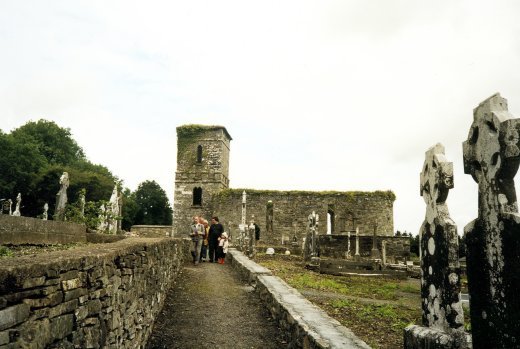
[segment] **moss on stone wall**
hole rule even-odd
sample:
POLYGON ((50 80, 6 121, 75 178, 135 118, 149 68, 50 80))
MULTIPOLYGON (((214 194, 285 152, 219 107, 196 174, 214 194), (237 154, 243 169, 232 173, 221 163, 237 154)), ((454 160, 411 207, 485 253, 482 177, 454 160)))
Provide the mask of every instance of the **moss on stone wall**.
POLYGON ((325 197, 336 196, 340 197, 343 196, 347 200, 353 200, 358 197, 374 197, 374 198, 390 200, 391 202, 395 201, 396 197, 393 191, 376 191, 372 192, 362 191, 296 191, 298 190, 289 191, 265 190, 242 188, 237 189, 225 189, 213 195, 218 198, 224 198, 235 195, 241 195, 245 190, 247 195, 272 195, 301 196, 308 195, 306 196, 325 197))
POLYGON ((208 125, 192 124, 188 124, 177 127, 177 139, 178 155, 184 152, 189 145, 195 144, 196 138, 200 136, 203 132, 210 131, 223 130, 230 140, 232 139, 225 127, 217 125, 208 125))

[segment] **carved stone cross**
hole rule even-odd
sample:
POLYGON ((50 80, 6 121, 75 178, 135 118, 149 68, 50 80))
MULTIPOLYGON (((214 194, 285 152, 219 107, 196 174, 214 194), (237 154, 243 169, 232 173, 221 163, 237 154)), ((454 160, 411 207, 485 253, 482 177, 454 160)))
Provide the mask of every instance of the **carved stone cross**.
POLYGON ((440 215, 449 216, 447 205, 445 203, 450 189, 454 188, 453 175, 453 162, 448 162, 445 156, 445 150, 443 145, 439 143, 427 150, 425 156, 425 160, 420 177, 420 194, 427 205, 426 214, 426 220, 432 225, 434 218, 440 215))
POLYGON ((425 152, 425 159, 420 178, 420 193, 427 205, 426 210, 426 216, 420 230, 421 280, 421 291, 423 315, 423 325, 448 333, 458 330, 462 330, 464 322, 463 312, 460 297, 460 270, 458 258, 458 239, 456 225, 450 217, 446 201, 449 191, 453 186, 453 164, 446 160, 444 146, 437 144, 425 152))
POLYGON ((471 302, 471 319, 474 348, 485 348, 498 347, 503 348, 518 347, 520 340, 520 301, 518 297, 520 286, 520 226, 514 180, 520 161, 520 119, 515 119, 508 111, 507 101, 497 93, 480 104, 474 111, 474 119, 469 132, 468 138, 463 145, 465 173, 470 174, 479 186, 479 199, 478 218, 465 227, 467 246, 468 283, 471 302))
POLYGON ((463 144, 464 164, 464 170, 466 174, 471 174, 474 180, 479 184, 479 218, 486 220, 489 218, 494 220, 497 213, 518 212, 515 188, 513 179, 518 169, 520 152, 519 121, 508 112, 507 101, 497 93, 480 104, 474 111, 474 120, 471 126, 468 138, 463 144))

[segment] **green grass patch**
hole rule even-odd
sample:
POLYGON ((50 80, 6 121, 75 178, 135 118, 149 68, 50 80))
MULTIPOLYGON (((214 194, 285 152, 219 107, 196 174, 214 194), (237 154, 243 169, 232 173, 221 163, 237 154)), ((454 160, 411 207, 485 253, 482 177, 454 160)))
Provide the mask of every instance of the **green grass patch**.
POLYGON ((0 246, 0 257, 9 257, 13 255, 13 252, 8 247, 4 246, 0 246))

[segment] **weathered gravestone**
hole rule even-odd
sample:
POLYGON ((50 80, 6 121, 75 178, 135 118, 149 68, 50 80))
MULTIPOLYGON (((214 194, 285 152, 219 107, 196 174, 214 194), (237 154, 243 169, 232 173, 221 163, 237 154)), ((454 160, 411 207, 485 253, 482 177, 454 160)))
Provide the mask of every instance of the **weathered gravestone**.
POLYGON ((247 228, 247 239, 246 254, 250 259, 254 258, 256 254, 255 237, 254 215, 253 214, 250 224, 247 228))
POLYGON ((18 193, 16 200, 16 205, 15 210, 12 214, 12 216, 21 216, 21 210, 20 212, 21 206, 21 193, 18 193))
POLYGON ((374 226, 372 242, 371 257, 373 259, 380 259, 380 252, 378 248, 377 247, 377 225, 374 226))
POLYGON ((441 144, 437 144, 426 151, 424 164, 420 177, 420 194, 427 205, 425 219, 420 229, 421 289, 422 321, 423 327, 413 325, 405 328, 405 348, 467 348, 462 305, 460 297, 460 267, 458 257, 458 241, 457 228, 450 216, 446 202, 449 191, 453 186, 453 163, 446 160, 444 152, 444 148, 441 144))
POLYGON ((44 210, 42 215, 42 219, 44 220, 48 220, 48 203, 45 203, 43 209, 44 210))
POLYGON ((65 221, 65 211, 66 205, 68 201, 67 193, 67 189, 70 183, 69 180, 69 176, 67 172, 63 172, 62 176, 60 178, 60 189, 56 196, 57 196, 56 201, 56 205, 55 210, 54 219, 60 221, 65 221))
POLYGON ((479 197, 478 202, 478 218, 467 225, 465 229, 467 248, 467 267, 473 344, 474 348, 520 348, 520 278, 520 216, 518 212, 516 193, 514 185, 514 177, 518 170, 520 158, 520 120, 514 118, 508 111, 507 100, 496 93, 474 109, 474 120, 470 129, 468 139, 463 143, 464 165, 465 173, 470 174, 478 184, 479 197))
POLYGON ((318 253, 319 249, 318 245, 317 228, 319 224, 319 215, 313 211, 308 217, 307 235, 305 240, 304 255, 304 261, 311 264, 313 266, 319 266, 319 260, 318 253))

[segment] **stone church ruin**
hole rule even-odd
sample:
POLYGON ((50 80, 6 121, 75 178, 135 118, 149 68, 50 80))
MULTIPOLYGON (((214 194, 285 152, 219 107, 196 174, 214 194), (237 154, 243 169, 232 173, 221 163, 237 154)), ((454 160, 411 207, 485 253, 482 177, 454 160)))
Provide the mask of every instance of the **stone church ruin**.
POLYGON ((201 215, 208 217, 217 215, 231 235, 238 235, 238 228, 241 222, 243 191, 247 192, 247 223, 252 216, 261 229, 261 244, 272 246, 302 247, 302 242, 306 235, 309 214, 314 211, 319 215, 321 222, 317 229, 321 255, 336 258, 343 258, 354 254, 355 237, 356 229, 359 234, 359 254, 363 257, 371 257, 375 248, 382 251, 385 244, 387 258, 405 259, 409 253, 409 238, 394 237, 393 214, 394 193, 390 191, 376 191, 372 192, 356 191, 286 191, 230 188, 229 164, 231 136, 224 126, 184 125, 177 127, 177 166, 175 181, 173 231, 178 235, 182 235, 190 225, 192 215, 201 215))

